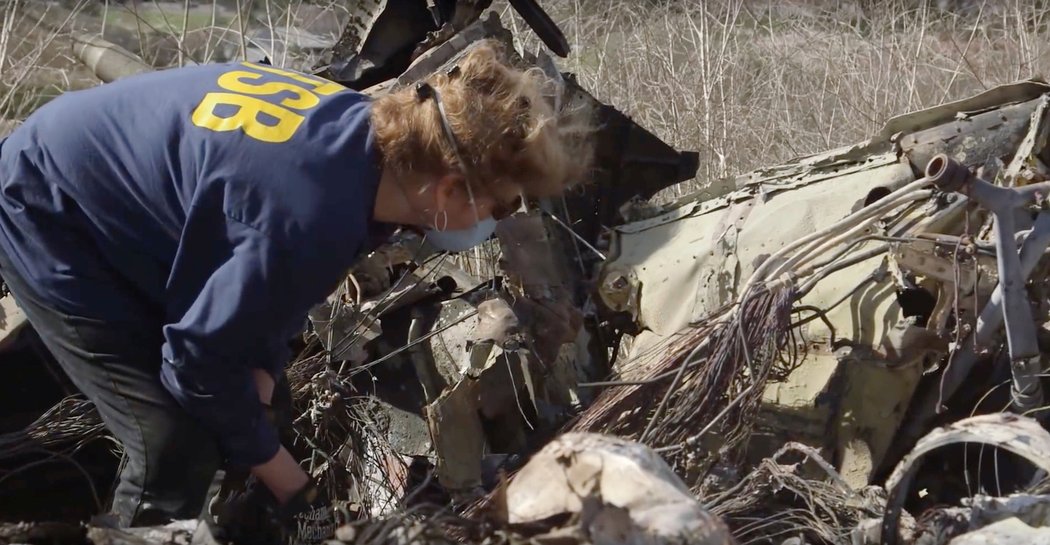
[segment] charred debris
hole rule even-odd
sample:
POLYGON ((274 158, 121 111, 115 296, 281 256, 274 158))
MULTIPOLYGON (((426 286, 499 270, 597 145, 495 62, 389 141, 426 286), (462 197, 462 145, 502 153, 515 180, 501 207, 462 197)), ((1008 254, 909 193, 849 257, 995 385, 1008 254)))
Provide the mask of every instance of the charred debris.
MULTIPOLYGON (((889 544, 1050 543, 1050 437, 1045 428, 1044 370, 1049 349, 1050 85, 1034 80, 998 87, 971 98, 895 118, 867 141, 723 180, 704 181, 700 191, 665 205, 649 201, 657 192, 695 177, 697 154, 671 148, 622 113, 596 100, 542 50, 520 57, 595 103, 600 120, 597 169, 591 181, 563 199, 534 202, 501 224, 493 241, 468 255, 438 254, 407 232, 360 261, 328 302, 314 309, 289 374, 295 400, 295 446, 313 474, 340 499, 347 523, 336 537, 345 543, 657 543, 889 544)), ((98 519, 82 524, 104 502, 118 458, 90 404, 72 396, 12 301, 4 297, 1 348, 8 377, 0 449, 0 489, 5 507, 0 543, 208 543, 211 536, 193 520, 160 528, 117 530, 98 519), (20 486, 30 472, 47 486, 20 486)), ((512 36, 486 1, 366 0, 315 72, 371 94, 383 93, 445 69, 482 37, 513 45, 512 36)), ((151 68, 133 55, 95 37, 78 36, 73 51, 105 81, 151 68)), ((534 1, 511 3, 552 53, 571 55, 563 35, 534 1)))

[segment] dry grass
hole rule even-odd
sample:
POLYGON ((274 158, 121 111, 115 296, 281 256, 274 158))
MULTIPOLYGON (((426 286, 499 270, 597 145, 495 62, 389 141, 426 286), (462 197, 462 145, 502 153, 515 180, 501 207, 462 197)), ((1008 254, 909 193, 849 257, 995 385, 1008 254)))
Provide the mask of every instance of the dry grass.
MULTIPOLYGON (((6 2, 0 6, 0 120, 21 120, 42 103, 66 90, 84 86, 90 75, 69 56, 69 43, 63 39, 66 32, 52 27, 38 14, 24 7, 28 4, 23 0, 6 2)), ((79 4, 64 18, 51 13, 58 27, 65 27, 79 12, 79 4)))
MULTIPOLYGON (((1041 0, 1012 0, 986 3, 937 0, 862 0, 774 2, 770 0, 654 0, 609 2, 602 0, 546 0, 544 4, 562 26, 575 51, 561 66, 577 74, 584 85, 678 147, 701 151, 700 180, 712 180, 856 141, 879 130, 889 117, 973 94, 991 86, 1044 74, 1050 67, 1050 8, 1041 0), (966 4, 947 11, 938 6, 966 4)), ((239 45, 242 36, 263 27, 284 29, 297 24, 342 23, 349 1, 236 0, 189 3, 142 0, 138 4, 94 3, 90 15, 78 15, 78 24, 108 34, 161 67, 218 58, 221 43, 239 45)), ((55 14, 41 26, 18 7, 31 3, 23 0, 5 3, 0 40, 0 118, 23 118, 43 97, 88 84, 69 56, 66 44, 56 44, 55 14)), ((535 49, 539 43, 501 0, 494 3, 526 48, 535 49)), ((307 59, 278 55, 274 63, 304 69, 307 59)))
MULTIPOLYGON (((1046 74, 1050 68, 1050 7, 1040 0, 1011 0, 1003 2, 953 2, 926 0, 896 0, 869 3, 863 0, 770 2, 743 0, 703 0, 599 2, 595 0, 551 0, 547 1, 574 48, 574 56, 563 63, 597 96, 625 110, 644 126, 678 147, 701 151, 698 181, 712 180, 858 141, 878 131, 889 117, 971 95, 996 85, 1046 74), (951 11, 942 10, 938 5, 957 5, 951 11)), ((520 33, 524 46, 533 49, 538 43, 532 34, 520 33)), ((693 189, 686 183, 676 194, 693 189)))
MULTIPOLYGON (((266 33, 282 35, 291 27, 308 30, 311 36, 334 41, 349 14, 340 1, 276 0, 142 0, 119 2, 112 0, 66 0, 54 3, 31 0, 9 0, 0 4, 0 120, 22 120, 41 104, 63 92, 96 85, 99 81, 73 57, 70 36, 73 31, 99 35, 138 55, 157 68, 240 59, 247 49, 255 48, 266 53, 274 64, 308 70, 318 59, 314 52, 282 47, 279 41, 267 41, 266 33)), ((302 34, 290 33, 298 39, 302 34)))
MULTIPOLYGON (((669 189, 660 198, 676 198, 707 182, 858 141, 878 131, 891 116, 968 96, 997 85, 1050 72, 1050 8, 1044 0, 1009 0, 983 3, 973 0, 839 0, 833 3, 816 0, 541 0, 573 44, 573 55, 559 62, 597 96, 629 113, 640 123, 679 148, 700 151, 698 180, 669 189), (966 9, 942 10, 947 4, 966 4, 966 9)), ((79 29, 102 34, 160 67, 238 57, 255 31, 303 26, 331 35, 341 27, 354 0, 246 0, 105 2, 65 0, 86 9, 73 18, 79 29)), ((95 84, 95 79, 71 57, 63 17, 52 11, 40 18, 27 6, 44 4, 29 0, 9 0, 0 10, 0 119, 22 119, 39 104, 63 91, 95 84)), ((503 0, 493 3, 519 39, 519 47, 536 50, 540 43, 503 0)), ((468 270, 484 275, 493 272, 496 258, 481 248, 463 262, 468 270)), ((276 65, 306 69, 314 58, 272 49, 269 54, 276 65)))

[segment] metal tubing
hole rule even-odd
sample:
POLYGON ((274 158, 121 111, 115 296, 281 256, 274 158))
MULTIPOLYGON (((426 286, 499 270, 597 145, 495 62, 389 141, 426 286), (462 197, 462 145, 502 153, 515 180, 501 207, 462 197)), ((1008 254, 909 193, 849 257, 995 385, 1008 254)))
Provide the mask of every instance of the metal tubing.
POLYGON ((1012 362, 1038 355, 1038 348, 1036 340, 1036 329, 1026 295, 1025 286, 1025 279, 1022 273, 1014 236, 1015 222, 1012 216, 1012 209, 994 214, 997 257, 997 266, 999 273, 999 287, 1004 301, 1003 314, 1006 330, 1008 348, 1012 362))
POLYGON ((1034 184, 1008 189, 1018 194, 1023 202, 1020 205, 1028 204, 1039 197, 1045 197, 1050 196, 1050 182, 1044 182, 1040 183, 1034 184))
POLYGON ((101 80, 105 83, 138 74, 154 71, 153 67, 146 63, 138 56, 100 37, 83 34, 75 34, 72 38, 74 55, 84 64, 101 80))
POLYGON ((1003 301, 1002 314, 1005 328, 1013 378, 1011 394, 1014 411, 1023 414, 1041 405, 1043 396, 1039 374, 1039 352, 1036 337, 1036 328, 1028 301, 1025 286, 1026 276, 1022 274, 1020 260, 1016 250, 1015 229, 1012 210, 1004 210, 995 215, 997 266, 1000 274, 999 285, 1003 301))
MULTIPOLYGON (((969 369, 957 369, 967 354, 974 355, 973 346, 984 347, 990 342, 1003 324, 1004 316, 1002 308, 1003 302, 1003 293, 998 285, 979 315, 974 333, 975 343, 968 340, 963 343, 964 351, 952 366, 951 372, 946 374, 945 387, 950 383, 957 387, 969 369), (954 376, 960 374, 959 379, 953 380, 954 376)), ((1041 212, 1037 216, 1032 229, 1024 240, 1021 248, 1019 261, 1022 277, 1026 280, 1050 245, 1050 212, 1041 212)))
POLYGON ((809 246, 816 242, 847 230, 872 217, 892 209, 910 200, 909 196, 930 182, 929 178, 923 177, 900 188, 871 205, 849 215, 830 226, 801 238, 785 246, 767 258, 754 270, 749 278, 742 286, 738 293, 746 293, 756 282, 765 281, 777 281, 776 276, 770 275, 770 268, 776 266, 778 275, 783 271, 781 259, 795 252, 801 252, 800 248, 809 246))
MULTIPOLYGON (((930 391, 920 400, 914 413, 915 417, 906 424, 903 435, 910 438, 915 438, 924 432, 930 418, 938 412, 940 399, 950 399, 962 384, 978 361, 981 353, 988 345, 999 331, 1004 323, 1003 294, 997 285, 978 317, 975 330, 961 342, 959 352, 952 358, 941 379, 940 387, 930 391)), ((1050 245, 1050 212, 1042 212, 1037 215, 1033 228, 1023 242, 1020 253, 1020 267, 1022 275, 1026 280, 1050 245)))
MULTIPOLYGON (((931 181, 940 188, 964 194, 992 213, 995 227, 995 241, 999 282, 992 299, 982 311, 976 332, 978 342, 983 337, 990 339, 998 330, 999 324, 1005 323, 1007 342, 1013 378, 1012 391, 1013 406, 1016 411, 1024 413, 1042 404, 1042 391, 1039 375, 1039 352, 1036 337, 1036 329, 1024 286, 1027 278, 1044 250, 1025 252, 1046 237, 1039 232, 1048 229, 1047 213, 1040 213, 1035 227, 1023 246, 1022 253, 1029 254, 1030 267, 1025 268, 1017 251, 1014 215, 1017 209, 1049 194, 1050 184, 1044 183, 1017 188, 1000 187, 978 178, 961 165, 942 154, 931 159, 926 172, 931 181)), ((953 376, 950 390, 947 370, 939 396, 949 397, 968 373, 976 359, 976 353, 968 357, 968 366, 962 367, 957 360, 949 369, 953 376)))

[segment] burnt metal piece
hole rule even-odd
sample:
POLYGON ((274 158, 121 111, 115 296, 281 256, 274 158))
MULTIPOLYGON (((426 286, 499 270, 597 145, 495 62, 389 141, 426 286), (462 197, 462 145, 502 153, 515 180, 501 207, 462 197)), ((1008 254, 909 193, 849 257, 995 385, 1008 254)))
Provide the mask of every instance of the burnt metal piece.
MULTIPOLYGON (((353 89, 362 90, 403 74, 425 50, 438 45, 480 17, 482 12, 491 4, 490 0, 367 0, 359 6, 332 51, 328 65, 316 68, 318 75, 338 82, 353 89)), ((568 42, 557 25, 534 0, 515 0, 510 3, 549 48, 564 58, 569 52, 568 42)))
MULTIPOLYGON (((417 45, 425 39, 428 33, 438 30, 433 13, 422 0, 375 0, 359 6, 332 50, 329 64, 317 73, 321 76, 356 90, 361 90, 399 75, 409 66, 417 45)), ((437 0, 434 6, 442 19, 447 19, 454 9, 455 0, 437 0)))
MULTIPOLYGON (((1029 100, 987 109, 978 113, 961 114, 949 121, 913 132, 902 137, 899 142, 902 150, 916 172, 921 173, 926 165, 938 154, 945 154, 950 157, 966 157, 964 162, 970 167, 981 167, 986 178, 993 179, 998 175, 1001 163, 1000 158, 1014 155, 1024 139, 1033 114, 1043 99, 1040 94, 1029 100)), ((1040 158, 1047 159, 1041 152, 1040 158)))
POLYGON ((563 76, 567 89, 567 95, 578 94, 592 102, 597 110, 597 124, 600 128, 595 137, 595 168, 591 182, 564 195, 569 218, 563 218, 584 241, 596 246, 603 228, 621 224, 620 209, 629 202, 649 199, 663 189, 695 177, 699 164, 699 152, 679 151, 636 123, 628 116, 611 106, 600 102, 578 85, 573 76, 565 72, 563 76))
POLYGON ((561 30, 557 25, 543 9, 536 0, 509 0, 510 4, 521 16, 548 48, 560 57, 567 57, 571 50, 567 40, 561 30))

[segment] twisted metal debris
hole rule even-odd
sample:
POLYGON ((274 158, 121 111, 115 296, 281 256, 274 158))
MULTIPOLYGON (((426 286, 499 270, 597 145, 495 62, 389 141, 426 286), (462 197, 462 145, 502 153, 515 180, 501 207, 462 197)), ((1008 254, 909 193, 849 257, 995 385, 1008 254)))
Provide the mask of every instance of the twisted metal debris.
POLYGON ((761 461, 759 466, 733 486, 706 499, 712 513, 724 518, 733 529, 734 537, 741 543, 779 542, 791 537, 803 538, 808 543, 849 543, 849 532, 864 519, 881 516, 885 505, 885 492, 876 486, 855 490, 846 483, 835 469, 813 447, 793 442, 785 445, 772 456, 761 461), (815 466, 816 473, 808 470, 815 466))

